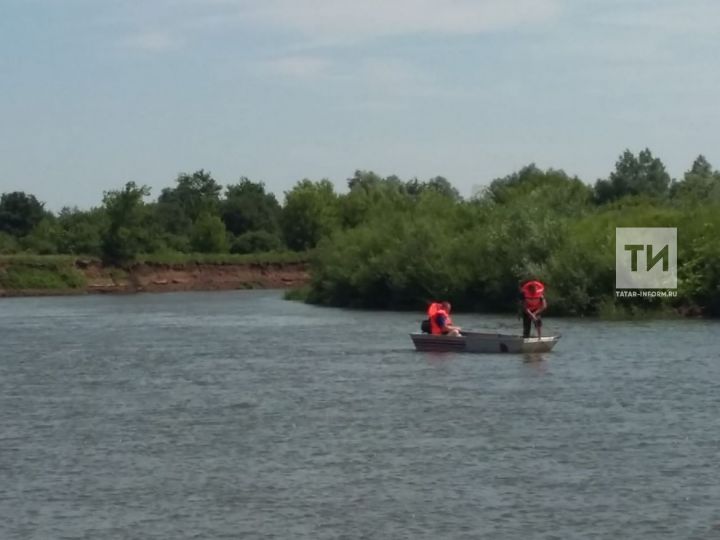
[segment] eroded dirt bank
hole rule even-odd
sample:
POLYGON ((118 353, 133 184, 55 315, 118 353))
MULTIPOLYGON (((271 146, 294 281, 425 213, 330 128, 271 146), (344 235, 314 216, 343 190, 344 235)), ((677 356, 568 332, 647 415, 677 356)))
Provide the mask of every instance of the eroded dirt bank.
POLYGON ((308 265, 304 263, 232 263, 220 264, 186 263, 175 264, 143 263, 122 268, 105 266, 98 262, 77 260, 71 270, 78 278, 69 287, 0 287, 0 296, 36 296, 91 293, 122 294, 145 292, 203 291, 266 288, 292 288, 306 284, 309 280, 308 265))

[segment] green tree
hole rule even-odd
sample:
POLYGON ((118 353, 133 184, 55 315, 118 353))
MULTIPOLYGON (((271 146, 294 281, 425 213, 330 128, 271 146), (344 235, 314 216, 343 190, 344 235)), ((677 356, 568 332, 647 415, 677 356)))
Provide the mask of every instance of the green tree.
POLYGON ((717 239, 720 234, 720 203, 716 200, 684 209, 683 217, 676 221, 679 235, 678 250, 679 275, 678 292, 681 300, 686 307, 692 308, 694 312, 713 317, 720 317, 720 243, 717 239))
POLYGON ((39 202, 34 195, 23 193, 25 192, 12 192, 10 193, 4 193, 0 199, 0 230, 17 237, 21 237, 30 233, 43 219, 47 214, 44 208, 44 203, 39 202))
POLYGON ((98 256, 102 256, 102 239, 103 233, 107 228, 107 216, 103 208, 95 208, 88 211, 83 211, 77 208, 64 207, 57 216, 58 235, 57 248, 59 253, 98 256))
POLYGON ((156 203, 148 208, 154 217, 153 226, 157 242, 163 248, 178 251, 191 251, 191 237, 193 233, 194 224, 202 214, 218 215, 222 188, 209 173, 202 169, 190 174, 184 173, 178 174, 175 187, 163 189, 156 203))
POLYGON ((222 186, 216 182, 210 173, 202 169, 190 174, 182 173, 176 178, 176 187, 163 189, 158 199, 158 204, 174 206, 180 209, 172 215, 172 219, 176 219, 179 213, 192 224, 202 213, 217 214, 219 205, 222 186))
POLYGON ((201 253, 226 253, 228 250, 228 242, 226 229, 221 219, 217 216, 209 214, 201 214, 194 224, 191 239, 191 244, 193 251, 201 253))
POLYGON ((646 148, 637 157, 627 149, 616 163, 616 168, 607 180, 598 180, 595 187, 595 199, 597 203, 603 204, 631 195, 648 195, 654 197, 662 197, 668 194, 670 183, 670 177, 666 171, 664 165, 660 159, 653 156, 650 150, 646 148))
POLYGON ((720 171, 713 171, 712 167, 705 157, 700 155, 695 160, 690 170, 685 173, 682 181, 673 183, 671 190, 671 194, 673 198, 687 199, 695 201, 720 200, 720 171))
POLYGON ((408 196, 416 197, 427 191, 432 191, 447 197, 456 201, 460 201, 462 197, 455 187, 445 178, 441 176, 436 176, 425 182, 419 182, 416 177, 404 184, 403 190, 408 196))
POLYGON ((713 172, 712 166, 703 155, 699 155, 694 161, 690 171, 686 174, 691 174, 699 176, 711 176, 713 172))
POLYGON ((341 225, 345 228, 355 227, 370 219, 374 214, 386 214, 390 212, 402 212, 414 203, 414 199, 408 192, 406 185, 395 175, 384 179, 371 172, 367 173, 358 171, 353 179, 349 180, 350 192, 339 197, 339 209, 341 225))
POLYGON ((160 229, 167 235, 174 237, 182 244, 183 238, 186 244, 193 224, 193 221, 184 208, 172 194, 168 194, 167 187, 158 201, 152 207, 152 212, 160 229))
POLYGON ((321 239, 328 236, 335 230, 339 228, 340 222, 339 217, 338 198, 334 190, 333 184, 328 180, 323 180, 316 182, 305 179, 297 184, 292 190, 286 193, 286 199, 281 216, 281 227, 286 244, 292 249, 299 251, 314 248, 321 239))
POLYGON ((456 201, 462 200, 460 194, 454 186, 445 178, 441 176, 436 176, 427 181, 425 185, 425 189, 433 191, 456 201))
POLYGON ((242 176, 238 184, 227 186, 225 199, 221 203, 221 217, 228 231, 235 235, 242 235, 249 232, 260 231, 278 234, 281 208, 274 195, 266 192, 264 183, 260 182, 256 183, 242 176))
POLYGON ((516 206, 530 209, 540 206, 548 210, 552 210, 564 215, 576 215, 582 213, 587 209, 592 197, 592 189, 576 177, 569 177, 564 171, 551 169, 544 171, 538 168, 533 163, 506 177, 493 180, 487 188, 475 200, 492 205, 516 206))
POLYGON ((104 192, 103 202, 108 221, 107 227, 102 236, 102 254, 105 260, 115 263, 123 263, 131 261, 144 250, 147 242, 145 223, 147 214, 143 199, 150 194, 150 188, 146 186, 137 186, 135 182, 128 182, 123 189, 104 192))
POLYGON ((34 229, 27 235, 21 239, 21 244, 25 250, 42 255, 54 254, 58 253, 59 239, 61 232, 56 219, 52 216, 48 216, 38 223, 34 229))
POLYGON ((356 170, 353 176, 347 180, 347 183, 349 190, 360 189, 358 188, 371 189, 383 181, 382 177, 371 171, 356 170))
POLYGON ((16 254, 19 250, 17 239, 13 236, 3 231, 0 231, 0 254, 16 254))

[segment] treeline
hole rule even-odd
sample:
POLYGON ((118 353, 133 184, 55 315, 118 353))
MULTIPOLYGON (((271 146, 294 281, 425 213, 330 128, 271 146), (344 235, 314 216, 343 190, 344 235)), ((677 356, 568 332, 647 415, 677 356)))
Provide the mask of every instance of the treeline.
POLYGON ((662 162, 647 149, 637 154, 625 150, 610 175, 592 186, 559 170, 541 170, 533 165, 491 183, 481 192, 465 200, 445 177, 421 181, 379 176, 372 172, 358 171, 348 181, 348 193, 338 194, 329 180, 298 182, 285 196, 282 204, 260 183, 244 178, 224 188, 205 170, 181 175, 153 201, 148 187, 129 182, 123 188, 105 193, 100 207, 89 210, 65 208, 55 216, 32 195, 6 192, 0 201, 0 253, 20 253, 93 255, 111 262, 127 262, 144 253, 247 253, 313 250, 312 281, 306 293, 309 301, 330 305, 384 308, 417 308, 430 298, 448 298, 459 308, 489 311, 510 309, 514 304, 518 281, 532 276, 548 282, 548 298, 555 314, 603 314, 618 308, 614 298, 615 261, 615 226, 678 226, 679 296, 671 300, 645 299, 635 307, 668 307, 720 316, 720 174, 700 155, 681 179, 671 179, 662 162))
POLYGON ((96 256, 115 263, 132 261, 138 254, 169 253, 249 253, 282 250, 285 246, 281 230, 281 208, 274 195, 267 193, 263 184, 241 178, 239 182, 224 189, 208 172, 201 170, 191 174, 179 174, 174 187, 163 189, 155 201, 145 202, 150 195, 149 187, 130 182, 120 189, 104 193, 102 205, 92 209, 64 208, 56 215, 46 210, 34 195, 18 192, 3 194, 0 200, 0 253, 70 254, 96 256))
MULTIPOLYGON (((104 192, 101 206, 87 210, 66 207, 56 214, 47 210, 35 195, 22 192, 4 193, 0 199, 0 254, 28 253, 41 255, 62 254, 100 257, 111 263, 126 263, 141 255, 164 253, 169 255, 186 253, 241 254, 311 250, 323 239, 345 225, 358 224, 362 217, 353 207, 342 217, 338 205, 340 200, 331 181, 300 180, 285 196, 284 205, 280 204, 274 194, 267 192, 264 184, 243 177, 236 183, 223 187, 206 171, 200 170, 190 174, 179 174, 173 187, 163 189, 155 201, 147 201, 151 194, 147 186, 129 182, 121 189, 104 192)), ((425 190, 446 192, 459 199, 459 195, 446 179, 438 178, 425 182, 412 181, 405 184, 396 178, 381 179, 373 174, 358 171, 349 182, 351 190, 370 179, 399 186, 417 195, 425 190)))
POLYGON ((539 278, 548 284, 547 294, 552 314, 624 316, 629 312, 656 309, 720 317, 720 174, 700 155, 681 179, 672 180, 661 161, 646 150, 636 155, 626 150, 610 175, 591 186, 558 170, 541 170, 532 165, 494 182, 469 200, 463 200, 444 185, 416 192, 414 186, 366 174, 354 179, 349 195, 337 197, 333 206, 326 206, 331 233, 320 242, 313 264, 312 283, 307 292, 308 301, 331 305, 382 308, 421 308, 429 299, 448 298, 457 308, 481 311, 503 311, 515 309, 518 284, 523 279, 539 278), (679 288, 677 298, 620 300, 614 298, 615 272, 615 227, 678 227, 679 288))

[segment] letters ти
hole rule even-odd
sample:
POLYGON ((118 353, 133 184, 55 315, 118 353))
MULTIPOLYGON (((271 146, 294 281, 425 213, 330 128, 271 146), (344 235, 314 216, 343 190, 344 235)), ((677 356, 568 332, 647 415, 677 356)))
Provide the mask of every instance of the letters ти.
POLYGON ((631 271, 636 272, 638 271, 638 252, 644 250, 647 246, 646 257, 646 271, 651 270, 662 258, 663 266, 663 271, 667 272, 669 267, 669 246, 666 245, 653 257, 653 246, 651 245, 629 244, 624 246, 625 251, 631 251, 631 271))

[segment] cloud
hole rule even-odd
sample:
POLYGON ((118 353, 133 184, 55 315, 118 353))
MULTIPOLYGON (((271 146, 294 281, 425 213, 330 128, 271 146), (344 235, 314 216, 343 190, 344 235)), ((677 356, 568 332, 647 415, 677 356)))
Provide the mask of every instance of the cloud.
POLYGON ((474 34, 526 24, 538 23, 554 18, 565 0, 320 0, 160 0, 153 1, 120 0, 125 12, 148 20, 172 20, 183 25, 195 25, 218 26, 232 24, 243 24, 251 27, 295 32, 306 37, 337 40, 342 39, 355 40, 375 37, 413 34, 458 35, 474 34))
POLYGON ((383 0, 307 0, 300 2, 293 0, 267 0, 261 3, 240 2, 243 18, 274 27, 298 32, 308 37, 352 40, 375 37, 412 34, 459 35, 473 34, 525 24, 542 22, 551 18, 559 11, 559 0, 394 0, 390 2, 383 0))
POLYGON ((650 3, 637 0, 633 3, 625 1, 615 6, 603 4, 604 8, 597 18, 597 22, 609 24, 619 27, 625 27, 641 32, 651 30, 659 31, 668 34, 683 34, 710 31, 717 34, 717 21, 720 16, 720 4, 715 0, 688 0, 684 2, 657 0, 650 3))
POLYGON ((295 55, 272 59, 264 63, 264 67, 272 73, 291 78, 299 78, 303 79, 310 78, 317 78, 323 76, 327 76, 332 64, 329 59, 315 56, 295 55))
POLYGON ((373 85, 384 87, 419 84, 422 73, 407 62, 389 57, 371 57, 352 62, 342 62, 331 56, 313 55, 299 55, 291 54, 271 59, 261 63, 261 67, 267 72, 290 78, 311 78, 315 80, 322 78, 327 81, 345 82, 372 81, 373 85))
POLYGON ((353 109, 394 109, 406 107, 410 98, 430 98, 463 99, 476 95, 476 93, 453 87, 449 87, 437 78, 432 72, 413 62, 405 59, 389 56, 374 56, 364 57, 351 62, 341 60, 332 55, 287 55, 256 63, 257 74, 278 76, 291 81, 310 82, 312 87, 323 93, 329 88, 334 88, 343 99, 339 97, 335 100, 335 106, 353 109))
POLYGON ((182 45, 181 41, 169 32, 163 31, 147 31, 130 35, 121 41, 121 45, 128 48, 151 52, 164 52, 178 49, 182 45))

